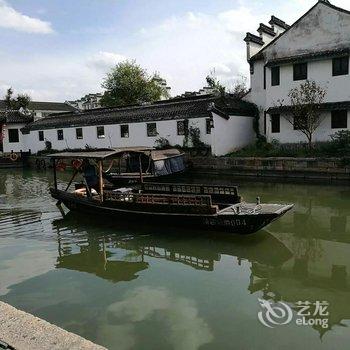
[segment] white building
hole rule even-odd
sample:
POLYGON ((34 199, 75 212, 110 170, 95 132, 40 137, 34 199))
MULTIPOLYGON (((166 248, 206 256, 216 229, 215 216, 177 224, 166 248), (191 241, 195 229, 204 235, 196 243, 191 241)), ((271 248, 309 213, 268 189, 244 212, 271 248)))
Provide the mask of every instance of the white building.
POLYGON ((80 99, 73 101, 66 101, 66 104, 68 104, 73 107, 80 110, 88 110, 92 109, 101 108, 101 104, 100 101, 103 95, 102 93, 97 93, 95 94, 88 94, 83 97, 80 99))
POLYGON ((209 95, 187 99, 183 98, 157 102, 141 106, 133 106, 121 108, 108 108, 54 115, 29 124, 24 128, 25 124, 9 125, 4 126, 4 133, 5 137, 3 141, 4 152, 17 152, 21 151, 34 153, 45 149, 45 141, 50 141, 54 150, 75 149, 83 149, 87 147, 102 148, 142 146, 154 147, 158 138, 167 138, 171 145, 185 145, 187 130, 198 128, 201 141, 211 147, 213 155, 224 155, 236 149, 241 148, 254 141, 255 135, 253 128, 253 107, 250 103, 243 101, 238 101, 228 97, 223 102, 222 98, 209 95), (15 138, 15 142, 10 142, 9 130, 17 129, 21 137, 15 138))
POLYGON ((320 0, 305 14, 291 26, 273 16, 269 22, 270 26, 262 24, 258 27, 259 36, 249 33, 246 37, 248 61, 250 65, 251 90, 245 99, 256 104, 260 110, 260 132, 266 136, 268 140, 275 139, 283 143, 305 142, 306 138, 300 131, 294 130, 294 126, 286 119, 290 102, 288 95, 289 91, 307 80, 313 80, 328 91, 322 106, 323 116, 321 124, 314 134, 314 141, 322 141, 329 140, 331 135, 339 130, 350 129, 350 85, 349 64, 350 42, 350 12, 332 5, 329 1, 320 0), (282 100, 283 108, 278 107, 282 100))
MULTIPOLYGON (((29 103, 28 110, 23 113, 19 111, 8 110, 4 100, 0 100, 0 151, 6 151, 6 147, 3 147, 3 143, 17 143, 21 144, 23 136, 19 129, 24 127, 29 123, 46 117, 51 114, 70 112, 77 110, 75 108, 65 103, 55 102, 44 102, 32 101, 29 103)), ((26 151, 21 147, 14 147, 13 152, 26 151)))

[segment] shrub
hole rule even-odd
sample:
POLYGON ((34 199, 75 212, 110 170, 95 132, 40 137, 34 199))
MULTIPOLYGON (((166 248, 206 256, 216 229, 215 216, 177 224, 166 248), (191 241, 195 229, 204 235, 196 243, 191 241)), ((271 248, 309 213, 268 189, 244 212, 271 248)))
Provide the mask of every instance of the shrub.
POLYGON ((169 140, 163 137, 158 138, 155 142, 155 147, 158 149, 164 149, 171 148, 171 146, 169 140))

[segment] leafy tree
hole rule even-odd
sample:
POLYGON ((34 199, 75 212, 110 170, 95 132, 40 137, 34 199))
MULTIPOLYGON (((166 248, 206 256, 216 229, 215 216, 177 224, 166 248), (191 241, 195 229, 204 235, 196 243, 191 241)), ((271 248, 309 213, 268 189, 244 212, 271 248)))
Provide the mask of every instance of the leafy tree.
POLYGON ((240 76, 239 78, 234 81, 232 86, 228 89, 229 94, 233 96, 233 97, 237 99, 241 99, 247 94, 249 90, 247 87, 247 78, 243 76, 240 76))
POLYGON ((226 87, 223 85, 221 83, 215 75, 215 71, 212 71, 206 78, 207 86, 211 88, 214 92, 218 93, 221 95, 225 95, 226 91, 226 87))
POLYGON ((17 110, 21 108, 27 109, 31 100, 30 96, 26 94, 18 94, 16 98, 13 97, 13 89, 9 88, 6 93, 5 100, 6 108, 10 110, 17 110))
POLYGON ((157 73, 152 76, 148 75, 147 71, 133 61, 123 61, 125 62, 118 63, 107 75, 102 84, 102 88, 104 88, 105 92, 101 100, 101 105, 107 107, 114 107, 151 102, 161 99, 163 97, 168 98, 169 96, 168 92, 165 87, 160 84, 161 79, 157 73))
POLYGON ((286 114, 286 119, 297 129, 304 134, 307 138, 310 150, 312 148, 313 134, 320 125, 323 119, 323 115, 320 106, 323 102, 326 95, 326 90, 320 86, 314 81, 307 80, 306 82, 295 88, 291 89, 288 95, 291 102, 291 114, 286 114))

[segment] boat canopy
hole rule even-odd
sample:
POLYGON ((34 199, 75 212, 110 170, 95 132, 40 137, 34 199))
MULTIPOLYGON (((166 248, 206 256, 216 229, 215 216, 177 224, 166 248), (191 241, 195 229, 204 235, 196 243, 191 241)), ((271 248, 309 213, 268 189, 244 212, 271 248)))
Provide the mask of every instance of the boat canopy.
POLYGON ((93 159, 100 160, 117 158, 124 154, 129 153, 143 154, 148 157, 149 157, 154 161, 159 161, 168 159, 174 157, 182 156, 184 154, 179 151, 180 150, 174 149, 158 150, 153 148, 143 147, 128 147, 124 148, 106 149, 94 151, 77 151, 79 152, 71 151, 61 152, 48 155, 48 157, 55 159, 93 159))

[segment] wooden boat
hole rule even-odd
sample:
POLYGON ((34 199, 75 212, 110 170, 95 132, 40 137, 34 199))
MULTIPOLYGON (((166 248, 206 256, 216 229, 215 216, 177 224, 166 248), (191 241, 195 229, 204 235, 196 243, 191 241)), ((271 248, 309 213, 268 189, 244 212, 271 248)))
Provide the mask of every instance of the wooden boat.
POLYGON ((143 179, 155 179, 161 177, 174 175, 185 171, 185 166, 184 153, 182 153, 176 149, 157 150, 153 148, 139 147, 131 147, 125 148, 115 149, 116 152, 107 170, 103 172, 104 178, 116 185, 125 185, 138 182, 141 171, 143 179))
POLYGON ((119 220, 144 221, 151 222, 155 225, 176 225, 241 234, 248 234, 256 232, 281 216, 291 209, 294 205, 274 204, 261 204, 259 199, 256 203, 243 203, 236 186, 222 186, 194 184, 160 183, 143 182, 142 174, 140 171, 140 184, 131 188, 116 188, 112 186, 104 185, 103 176, 103 160, 112 159, 119 154, 115 151, 110 151, 86 152, 75 153, 71 152, 53 154, 54 186, 50 191, 52 196, 71 210, 81 211, 92 215, 105 216, 112 220, 119 220), (73 160, 80 160, 76 163, 82 164, 81 160, 87 159, 95 161, 98 167, 99 183, 98 192, 93 193, 85 183, 86 193, 68 192, 75 178, 82 171, 78 166, 65 190, 58 189, 56 168, 58 159, 68 159, 73 160))

